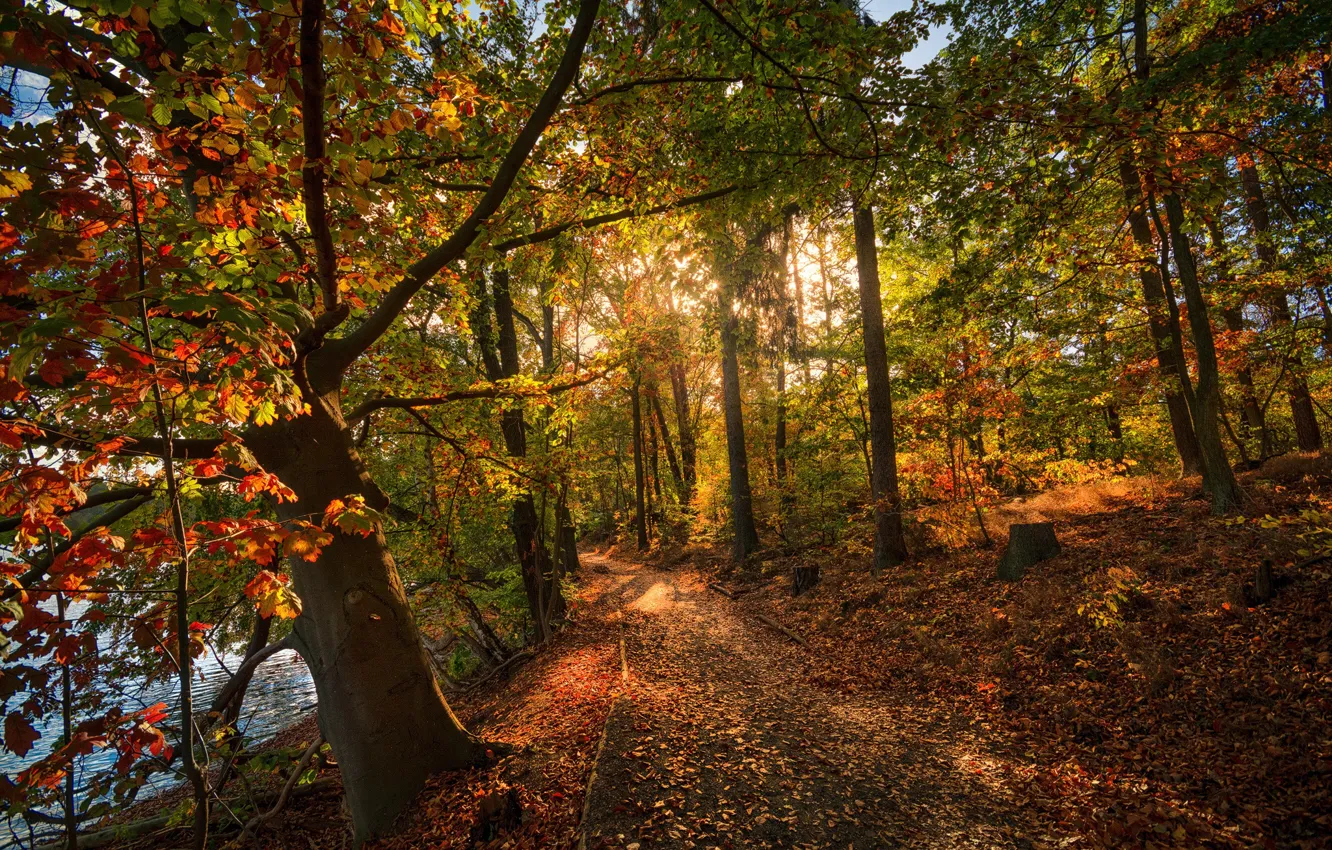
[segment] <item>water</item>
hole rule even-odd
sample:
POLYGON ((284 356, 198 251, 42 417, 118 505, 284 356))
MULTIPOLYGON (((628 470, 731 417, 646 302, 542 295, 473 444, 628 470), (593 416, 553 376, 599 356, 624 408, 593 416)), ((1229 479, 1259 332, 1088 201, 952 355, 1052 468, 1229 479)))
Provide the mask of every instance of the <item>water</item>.
MULTIPOLYGON (((251 741, 260 741, 303 719, 316 705, 315 687, 307 667, 298 654, 290 649, 273 654, 257 669, 247 691, 239 724, 251 741)), ((195 661, 196 672, 193 691, 196 708, 201 710, 207 707, 229 678, 228 669, 234 671, 242 661, 241 653, 226 653, 219 659, 210 654, 195 661)), ((174 726, 179 719, 175 709, 178 704, 179 685, 176 676, 149 682, 130 683, 120 703, 126 710, 133 710, 164 702, 174 713, 166 722, 174 726)), ((0 748, 0 771, 11 776, 49 753, 51 743, 61 735, 62 722, 58 714, 52 714, 37 729, 43 735, 23 759, 0 748)), ((118 754, 114 749, 96 751, 78 761, 75 787, 85 788, 91 776, 112 771, 118 754)), ((144 800, 153 793, 180 781, 174 773, 155 773, 138 797, 144 800)), ((7 832, 0 823, 0 848, 13 845, 7 832)))

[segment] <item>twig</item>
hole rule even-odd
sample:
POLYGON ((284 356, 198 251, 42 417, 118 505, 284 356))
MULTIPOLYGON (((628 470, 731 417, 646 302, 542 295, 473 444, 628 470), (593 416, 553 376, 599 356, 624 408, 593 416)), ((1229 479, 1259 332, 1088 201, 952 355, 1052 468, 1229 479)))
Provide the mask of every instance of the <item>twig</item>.
POLYGON ((709 583, 708 587, 713 590, 730 599, 736 599, 736 594, 719 584, 715 583, 709 583))
POLYGON ((803 647, 809 650, 809 645, 805 639, 799 635, 766 615, 760 614, 756 614, 757 618, 765 624, 782 632, 803 647))
POLYGON ((256 814, 245 825, 241 833, 229 846, 237 846, 247 838, 254 839, 257 829, 280 813, 285 806, 294 788, 311 760, 325 741, 320 734, 306 749, 297 763, 274 804, 267 812, 256 814))

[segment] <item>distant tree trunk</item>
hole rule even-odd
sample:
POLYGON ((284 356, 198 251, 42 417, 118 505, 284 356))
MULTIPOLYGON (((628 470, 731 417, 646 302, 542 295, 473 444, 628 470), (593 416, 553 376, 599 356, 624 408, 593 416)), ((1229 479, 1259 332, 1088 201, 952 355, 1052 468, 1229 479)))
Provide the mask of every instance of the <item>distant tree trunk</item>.
MULTIPOLYGON (((541 541, 539 517, 532 494, 526 491, 516 498, 511 509, 510 522, 529 608, 539 643, 549 638, 549 624, 563 615, 563 599, 547 550, 541 541)), ((475 325, 487 378, 493 381, 514 377, 520 372, 512 299, 509 286, 509 272, 499 268, 493 275, 493 306, 498 332, 498 357, 490 339, 489 316, 483 314, 475 325)), ((501 427, 508 455, 515 458, 525 458, 527 454, 526 429, 522 408, 515 407, 502 412, 501 427)))
POLYGON ((696 443, 690 416, 689 396, 684 364, 681 359, 677 358, 671 362, 669 370, 675 416, 679 437, 681 472, 684 484, 681 493, 681 505, 687 509, 691 506, 696 486, 696 443))
POLYGON ((833 327, 832 322, 833 300, 830 278, 828 272, 826 254, 822 234, 817 243, 817 251, 824 313, 823 320, 824 344, 827 352, 824 363, 825 376, 829 377, 833 374, 834 366, 833 353, 835 349, 833 342, 833 327))
POLYGON ((854 211, 854 228, 867 381, 875 523, 874 555, 871 571, 874 576, 903 562, 907 555, 900 510, 891 391, 887 360, 873 211, 866 205, 854 211))
MULTIPOLYGON (((1171 326, 1172 319, 1160 270, 1145 262, 1138 265, 1139 280, 1148 317, 1148 325, 1165 391, 1165 398, 1175 444, 1184 476, 1199 474, 1202 468, 1201 453, 1193 426, 1186 396, 1189 389, 1187 370, 1174 341, 1171 326)), ((1133 240, 1140 250, 1156 252, 1137 167, 1129 159, 1120 158, 1119 169, 1133 240)))
MULTIPOLYGON (((1122 448, 1123 434, 1120 414, 1115 406, 1109 405, 1105 407, 1105 413, 1107 428, 1112 440, 1116 444, 1113 449, 1122 454, 1122 448)), ((1123 459, 1117 457, 1116 460, 1123 459)))
POLYGON ((787 473, 787 462, 786 391, 786 369, 784 358, 779 355, 777 369, 777 400, 774 442, 776 483, 779 495, 778 528, 780 536, 786 538, 786 527, 791 500, 788 490, 787 473))
POLYGON ((788 481, 787 434, 787 354, 790 349, 797 346, 798 323, 793 305, 787 292, 787 276, 790 270, 794 211, 789 209, 785 212, 781 254, 782 274, 782 316, 776 335, 776 379, 777 397, 774 442, 776 483, 778 492, 778 532, 785 540, 787 532, 787 525, 793 500, 788 481))
POLYGON ((754 521, 744 430, 738 360, 738 321, 733 312, 731 287, 724 283, 718 290, 722 352, 722 383, 734 538, 732 551, 734 560, 741 561, 759 549, 760 544, 754 521))
POLYGON ((1194 426, 1203 458, 1203 481, 1212 498, 1213 514, 1223 514, 1238 507, 1240 500, 1239 488, 1221 442, 1221 412, 1218 363, 1206 304, 1199 281, 1189 238, 1184 229, 1184 212, 1178 195, 1172 192, 1164 196, 1167 218, 1177 274, 1185 297, 1198 365, 1198 379, 1195 394, 1194 426))
MULTIPOLYGON (((238 673, 242 678, 234 683, 229 682, 227 688, 232 693, 224 708, 223 721, 228 726, 232 726, 238 721, 242 710, 245 694, 256 668, 250 667, 238 673)), ((241 664, 266 648, 271 635, 272 617, 263 617, 256 614, 250 637, 241 664)), ((217 710, 222 707, 214 705, 211 710, 217 710)))
POLYGON ((644 467, 643 456, 643 435, 640 396, 640 379, 635 377, 631 390, 631 408, 633 439, 633 454, 635 477, 635 522, 638 549, 642 551, 647 549, 649 544, 646 523, 644 467))
MULTIPOLYGON (((1260 447, 1260 459, 1265 459, 1272 454, 1271 442, 1262 408, 1259 404, 1251 369, 1246 362, 1237 370, 1236 377, 1241 389, 1241 405, 1247 430, 1258 434, 1260 447)), ((1224 237, 1218 215, 1208 219, 1207 224, 1213 249, 1218 254, 1215 266, 1218 286, 1231 280, 1230 268, 1224 257, 1225 246, 1224 237)), ((1244 329, 1242 307, 1237 306, 1224 309, 1220 312, 1229 333, 1241 333, 1244 329)))
MULTIPOLYGON (((555 508, 556 534, 559 568, 558 575, 572 574, 578 570, 579 564, 576 541, 577 536, 567 504, 568 480, 562 480, 555 508)), ((548 303, 543 293, 542 315, 543 323, 543 333, 540 341, 544 374, 551 375, 555 367, 555 312, 553 304, 548 303)), ((572 424, 566 432, 566 445, 572 442, 572 424)))
POLYGON ((666 455, 668 466, 670 471, 682 504, 686 503, 688 490, 678 459, 660 398, 660 394, 655 383, 648 387, 648 398, 652 413, 661 436, 662 446, 666 455))
POLYGON ((802 279, 800 272, 800 255, 794 244, 794 218, 798 211, 792 210, 787 213, 785 234, 789 271, 793 285, 795 312, 792 336, 790 342, 792 353, 801 364, 805 385, 811 383, 811 366, 805 339, 805 299, 802 279))
MULTIPOLYGON (((1321 434, 1304 374, 1299 342, 1297 338, 1285 291, 1281 290, 1268 298, 1268 307, 1273 327, 1279 331, 1279 337, 1290 337, 1284 342, 1288 351, 1288 396, 1299 447, 1304 451, 1318 451, 1323 447, 1321 434)), ((1245 196, 1245 204, 1253 227, 1261 271, 1271 273, 1277 269, 1277 254, 1273 245, 1269 214, 1260 178, 1256 167, 1250 162, 1241 162, 1240 174, 1245 196)))

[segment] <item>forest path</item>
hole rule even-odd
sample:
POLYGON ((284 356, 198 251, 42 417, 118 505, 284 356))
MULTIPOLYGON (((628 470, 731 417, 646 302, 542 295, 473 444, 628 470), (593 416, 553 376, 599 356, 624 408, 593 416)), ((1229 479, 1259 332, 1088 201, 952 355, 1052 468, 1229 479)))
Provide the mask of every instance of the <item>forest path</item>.
POLYGON ((893 702, 889 694, 847 695, 817 687, 806 679, 811 662, 805 650, 745 612, 744 600, 729 600, 708 589, 704 577, 690 570, 664 571, 596 556, 583 556, 584 566, 597 575, 591 601, 621 623, 630 675, 627 691, 612 710, 590 793, 585 830, 587 848, 734 848, 1032 847, 1034 832, 1015 795, 994 780, 978 733, 965 720, 925 715, 893 702))

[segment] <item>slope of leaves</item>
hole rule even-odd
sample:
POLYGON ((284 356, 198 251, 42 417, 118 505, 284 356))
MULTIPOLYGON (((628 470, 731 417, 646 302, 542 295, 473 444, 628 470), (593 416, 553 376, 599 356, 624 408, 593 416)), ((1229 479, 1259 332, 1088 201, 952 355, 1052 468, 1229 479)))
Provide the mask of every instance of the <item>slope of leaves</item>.
MULTIPOLYGON (((809 679, 840 693, 886 692, 914 704, 962 714, 995 734, 1003 777, 1058 831, 1086 846, 1322 847, 1332 821, 1326 790, 1332 768, 1326 707, 1332 695, 1332 618, 1326 604, 1332 579, 1325 565, 1292 566, 1301 542, 1267 529, 1209 521, 1206 505, 1177 486, 1139 486, 1085 514, 1059 511, 1057 499, 1046 500, 1064 548, 1060 558, 1036 566, 1018 586, 994 579, 997 550, 943 551, 917 560, 878 584, 865 576, 864 558, 819 551, 768 564, 765 572, 778 576, 795 563, 823 565, 824 584, 803 598, 789 599, 785 578, 770 579, 744 602, 808 637, 812 649, 802 666, 809 679), (1281 590, 1269 605, 1253 606, 1248 585, 1262 557, 1273 557, 1281 590)), ((1326 471, 1287 483, 1257 480, 1246 514, 1291 516, 1327 486, 1326 471)))

